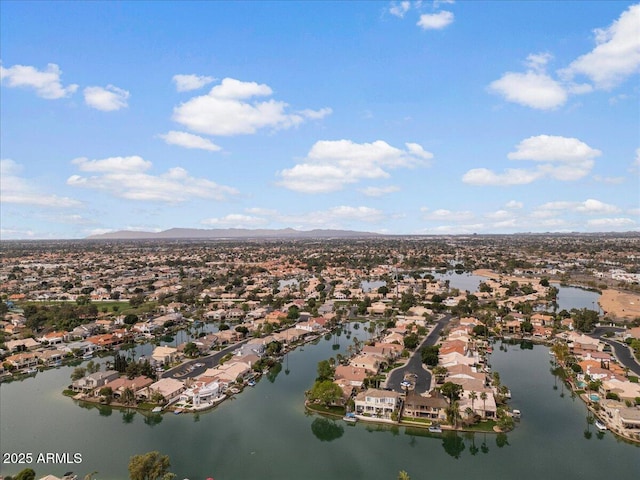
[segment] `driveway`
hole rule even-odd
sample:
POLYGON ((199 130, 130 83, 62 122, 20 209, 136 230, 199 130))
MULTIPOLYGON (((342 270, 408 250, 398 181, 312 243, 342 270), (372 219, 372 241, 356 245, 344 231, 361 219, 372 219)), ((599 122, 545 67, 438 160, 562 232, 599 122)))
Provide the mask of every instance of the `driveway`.
POLYGON ((596 338, 608 344, 612 347, 615 356, 622 365, 626 367, 636 375, 640 377, 640 365, 634 356, 630 348, 625 344, 609 338, 604 337, 605 333, 612 332, 617 333, 625 330, 624 329, 613 327, 597 327, 593 333, 589 334, 592 338, 596 338))
POLYGON ((203 374, 207 369, 217 366, 221 358, 227 354, 233 352, 241 345, 247 342, 251 338, 248 338, 229 346, 217 352, 205 357, 201 357, 187 361, 176 367, 170 369, 164 372, 159 376, 162 378, 175 378, 181 380, 189 378, 193 378, 203 374), (203 364, 200 367, 196 367, 195 364, 203 364))
POLYGON ((451 319, 453 315, 447 314, 436 322, 436 325, 417 348, 405 365, 394 370, 389 375, 386 382, 386 387, 403 394, 404 390, 401 385, 406 374, 416 374, 415 392, 419 394, 423 393, 429 390, 431 385, 431 373, 425 369, 423 365, 420 351, 422 347, 435 345, 438 341, 440 337, 440 333, 444 327, 451 319))

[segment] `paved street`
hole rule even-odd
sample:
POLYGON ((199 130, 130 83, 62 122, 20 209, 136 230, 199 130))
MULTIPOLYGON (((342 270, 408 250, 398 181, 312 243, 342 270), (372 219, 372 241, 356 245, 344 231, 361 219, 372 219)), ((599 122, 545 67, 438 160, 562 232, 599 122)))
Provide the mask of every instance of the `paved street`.
POLYGON ((623 329, 612 327, 597 327, 592 334, 588 335, 594 338, 597 338, 602 341, 609 344, 612 348, 616 357, 622 365, 628 368, 636 375, 640 376, 640 365, 634 357, 633 354, 627 345, 617 341, 602 336, 608 332, 613 332, 615 333, 623 331, 623 329))
POLYGON ((235 344, 228 346, 222 350, 205 357, 198 358, 191 360, 164 372, 159 376, 162 378, 175 378, 181 380, 197 377, 205 372, 209 368, 216 367, 223 356, 236 350, 241 345, 247 342, 251 338, 247 338, 235 344), (200 367, 195 367, 196 363, 204 365, 200 367))
POLYGON ((440 333, 444 327, 451 319, 452 315, 446 315, 436 322, 436 326, 433 329, 425 338, 415 351, 407 363, 403 366, 393 371, 389 376, 386 383, 386 387, 398 392, 404 392, 404 389, 400 385, 404 378, 405 374, 411 373, 417 375, 415 386, 416 393, 423 393, 429 390, 431 383, 431 373, 423 367, 421 355, 420 351, 422 347, 436 344, 440 337, 440 333))

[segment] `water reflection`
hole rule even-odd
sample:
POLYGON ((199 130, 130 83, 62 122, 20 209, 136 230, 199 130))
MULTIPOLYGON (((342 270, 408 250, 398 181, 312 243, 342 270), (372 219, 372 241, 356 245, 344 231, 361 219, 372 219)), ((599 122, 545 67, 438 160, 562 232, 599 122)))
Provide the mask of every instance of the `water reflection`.
POLYGON ((279 362, 273 365, 270 369, 266 375, 267 380, 271 383, 274 383, 279 373, 281 372, 282 368, 282 364, 279 362))
POLYGON ((325 441, 329 442, 337 439, 343 436, 344 432, 344 427, 332 420, 322 417, 316 417, 311 425, 311 429, 315 437, 321 441, 325 441))
POLYGON ((445 432, 443 436, 442 444, 444 449, 447 454, 457 459, 459 459, 462 453, 465 449, 465 444, 462 438, 455 432, 445 432))
POLYGON ((498 448, 502 448, 509 445, 508 438, 506 434, 504 433, 498 433, 496 437, 496 444, 498 448))
POLYGON ((134 410, 126 409, 123 413, 122 417, 123 423, 128 424, 132 423, 136 413, 134 410))
POLYGON ((159 413, 152 413, 148 415, 144 415, 145 419, 144 418, 144 423, 149 426, 153 426, 157 425, 161 423, 163 419, 163 416, 159 413))

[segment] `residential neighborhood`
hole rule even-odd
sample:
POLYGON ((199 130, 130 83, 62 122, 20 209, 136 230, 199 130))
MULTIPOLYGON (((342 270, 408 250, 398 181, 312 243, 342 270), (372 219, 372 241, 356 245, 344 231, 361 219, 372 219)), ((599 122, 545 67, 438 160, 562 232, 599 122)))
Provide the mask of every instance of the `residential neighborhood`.
POLYGON ((637 236, 513 237, 507 247, 500 238, 455 237, 393 240, 203 243, 185 245, 162 242, 130 242, 52 243, 35 252, 30 244, 8 243, 3 251, 0 273, 2 304, 1 379, 9 381, 65 365, 77 365, 69 383, 60 389, 77 401, 154 411, 195 412, 210 409, 255 383, 295 348, 336 332, 355 333, 346 353, 327 360, 329 367, 308 392, 307 406, 321 403, 352 414, 356 420, 454 429, 477 428, 501 431, 512 429, 519 415, 509 406, 510 392, 491 365, 491 352, 503 342, 521 341, 567 347, 563 379, 614 432, 631 439, 639 438, 637 372, 632 365, 622 363, 607 341, 638 354, 640 321, 638 285, 631 274, 638 271, 637 236), (569 285, 600 292, 600 300, 586 308, 560 308, 560 292, 569 285), (315 387, 324 380, 336 386, 335 394, 321 396, 315 387), (605 253, 596 258, 583 255, 596 245, 605 253), (604 297, 613 291, 618 296, 605 308, 604 297), (454 280, 474 280, 474 286, 453 285, 454 280))

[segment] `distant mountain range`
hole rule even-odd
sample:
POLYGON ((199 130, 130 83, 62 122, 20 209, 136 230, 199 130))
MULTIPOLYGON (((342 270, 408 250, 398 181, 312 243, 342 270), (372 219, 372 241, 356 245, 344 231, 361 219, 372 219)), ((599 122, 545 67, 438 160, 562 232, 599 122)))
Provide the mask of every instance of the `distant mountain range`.
POLYGON ((344 230, 332 230, 318 229, 307 231, 296 230, 291 228, 281 229, 241 229, 237 228, 221 229, 205 229, 174 228, 159 232, 152 232, 130 231, 126 230, 88 236, 88 240, 116 240, 171 239, 260 239, 265 238, 280 239, 317 239, 340 238, 366 238, 381 237, 382 235, 375 233, 344 230))

